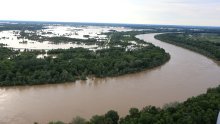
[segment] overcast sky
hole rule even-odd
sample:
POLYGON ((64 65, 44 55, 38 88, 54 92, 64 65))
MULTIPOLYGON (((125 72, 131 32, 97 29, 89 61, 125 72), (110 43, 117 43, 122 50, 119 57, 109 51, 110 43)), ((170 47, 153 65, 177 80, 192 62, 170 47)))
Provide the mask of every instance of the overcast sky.
POLYGON ((189 25, 199 25, 216 26, 220 26, 220 0, 1 0, 0 3, 1 4, 0 11, 0 20, 13 20, 46 21, 56 21, 79 22, 95 22, 118 23, 126 23, 149 24, 166 24, 189 25))

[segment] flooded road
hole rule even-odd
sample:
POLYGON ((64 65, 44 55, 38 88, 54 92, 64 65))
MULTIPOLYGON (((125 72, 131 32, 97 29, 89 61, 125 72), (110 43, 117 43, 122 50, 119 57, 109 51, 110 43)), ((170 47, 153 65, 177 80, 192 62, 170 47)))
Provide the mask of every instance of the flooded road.
POLYGON ((13 123, 20 124, 30 124, 34 122, 38 122, 42 124, 46 123, 52 120, 60 120, 68 123, 74 116, 80 116, 89 119, 92 115, 105 113, 111 109, 118 111, 121 116, 122 116, 128 113, 129 108, 133 107, 142 108, 148 105, 162 106, 166 103, 177 101, 183 101, 190 97, 206 92, 207 88, 218 86, 220 83, 220 66, 210 59, 201 55, 185 49, 159 41, 153 38, 155 34, 146 34, 137 36, 138 38, 143 39, 165 49, 171 56, 170 61, 160 67, 134 74, 129 74, 122 76, 110 78, 105 78, 99 79, 95 78, 84 81, 78 81, 75 83, 70 83, 50 85, 33 86, 0 88, 0 123, 3 124, 13 123))

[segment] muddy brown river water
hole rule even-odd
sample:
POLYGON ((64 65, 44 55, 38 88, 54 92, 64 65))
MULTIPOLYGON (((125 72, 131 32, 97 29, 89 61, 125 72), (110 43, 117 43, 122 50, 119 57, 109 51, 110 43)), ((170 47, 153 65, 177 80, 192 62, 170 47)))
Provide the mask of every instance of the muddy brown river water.
POLYGON ((148 105, 163 106, 164 104, 176 101, 183 101, 190 97, 198 95, 206 92, 207 88, 212 87, 217 87, 220 83, 220 67, 215 62, 208 58, 194 52, 169 44, 154 39, 154 34, 146 34, 137 36, 137 37, 145 40, 163 48, 171 55, 170 61, 163 65, 154 69, 141 72, 117 77, 97 79, 98 78, 89 79, 86 81, 78 81, 75 83, 71 83, 48 85, 32 86, 28 86, 0 88, 0 124, 31 124, 34 122, 38 122, 42 124, 46 123, 52 120, 61 120, 68 123, 74 116, 80 116, 89 119, 92 115, 105 113, 111 109, 116 110, 122 116, 128 113, 129 108, 133 107, 142 108, 148 105))

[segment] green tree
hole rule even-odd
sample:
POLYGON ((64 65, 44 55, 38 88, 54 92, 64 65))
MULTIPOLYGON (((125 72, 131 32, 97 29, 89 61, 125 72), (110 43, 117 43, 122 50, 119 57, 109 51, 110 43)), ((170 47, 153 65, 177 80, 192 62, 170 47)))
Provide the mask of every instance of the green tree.
POLYGON ((92 117, 90 121, 91 124, 106 124, 106 120, 104 116, 103 116, 96 115, 92 117))
POLYGON ((78 116, 74 118, 73 118, 72 122, 69 124, 86 124, 86 120, 85 119, 78 116))
POLYGON ((112 124, 118 124, 119 118, 119 116, 117 112, 113 110, 108 111, 105 115, 106 120, 107 119, 111 119, 112 120, 112 124))

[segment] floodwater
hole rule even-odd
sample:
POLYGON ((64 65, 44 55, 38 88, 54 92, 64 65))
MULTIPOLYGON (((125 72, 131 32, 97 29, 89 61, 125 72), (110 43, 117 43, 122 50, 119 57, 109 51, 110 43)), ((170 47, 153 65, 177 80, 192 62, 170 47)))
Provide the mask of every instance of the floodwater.
MULTIPOLYGON (((43 50, 60 49, 68 49, 72 47, 73 48, 81 47, 86 48, 95 48, 99 46, 95 44, 93 45, 89 45, 73 43, 69 42, 70 43, 63 43, 55 44, 48 41, 40 42, 32 40, 24 39, 19 39, 17 38, 19 37, 15 36, 14 31, 4 31, 0 32, 0 43, 8 45, 6 47, 23 50, 25 49, 38 50, 43 50), (24 42, 26 43, 21 43, 24 42), (3 38, 4 37, 6 38, 3 38)), ((20 31, 15 31, 18 32, 20 31)))
POLYGON ((220 83, 220 67, 215 62, 208 58, 201 55, 185 49, 153 39, 155 34, 138 35, 137 37, 145 40, 163 48, 170 53, 171 57, 170 61, 160 67, 134 74, 129 74, 122 76, 110 78, 103 78, 101 79, 93 78, 86 81, 78 81, 75 83, 70 83, 49 85, 14 87, 0 88, 0 123, 3 124, 30 124, 36 121, 42 124, 46 123, 52 120, 61 120, 68 123, 74 116, 80 116, 89 119, 92 115, 105 113, 111 109, 118 111, 121 116, 122 116, 128 113, 129 108, 133 107, 142 108, 147 105, 153 105, 162 107, 164 104, 176 101, 183 101, 190 97, 198 95, 206 92, 207 88, 212 87, 217 87, 220 83))
MULTIPOLYGON (((34 31, 25 30, 26 33, 35 33, 40 36, 53 37, 61 37, 59 36, 65 37, 81 39, 95 38, 98 41, 108 41, 107 35, 102 34, 105 33, 110 32, 110 30, 115 30, 119 32, 130 31, 140 31, 144 29, 132 29, 121 27, 113 27, 93 26, 85 26, 81 27, 67 26, 62 26, 64 25, 58 26, 53 26, 55 25, 51 26, 45 26, 46 29, 38 30, 36 32, 34 31)), ((25 49, 36 50, 44 50, 59 49, 63 49, 76 48, 80 47, 92 50, 98 49, 102 49, 102 45, 101 47, 96 44, 93 44, 87 45, 83 43, 77 44, 79 43, 70 43, 72 42, 55 44, 49 41, 40 42, 23 38, 19 38, 20 34, 20 30, 13 30, 9 31, 0 31, 0 43, 8 45, 6 47, 23 50, 25 49)))

